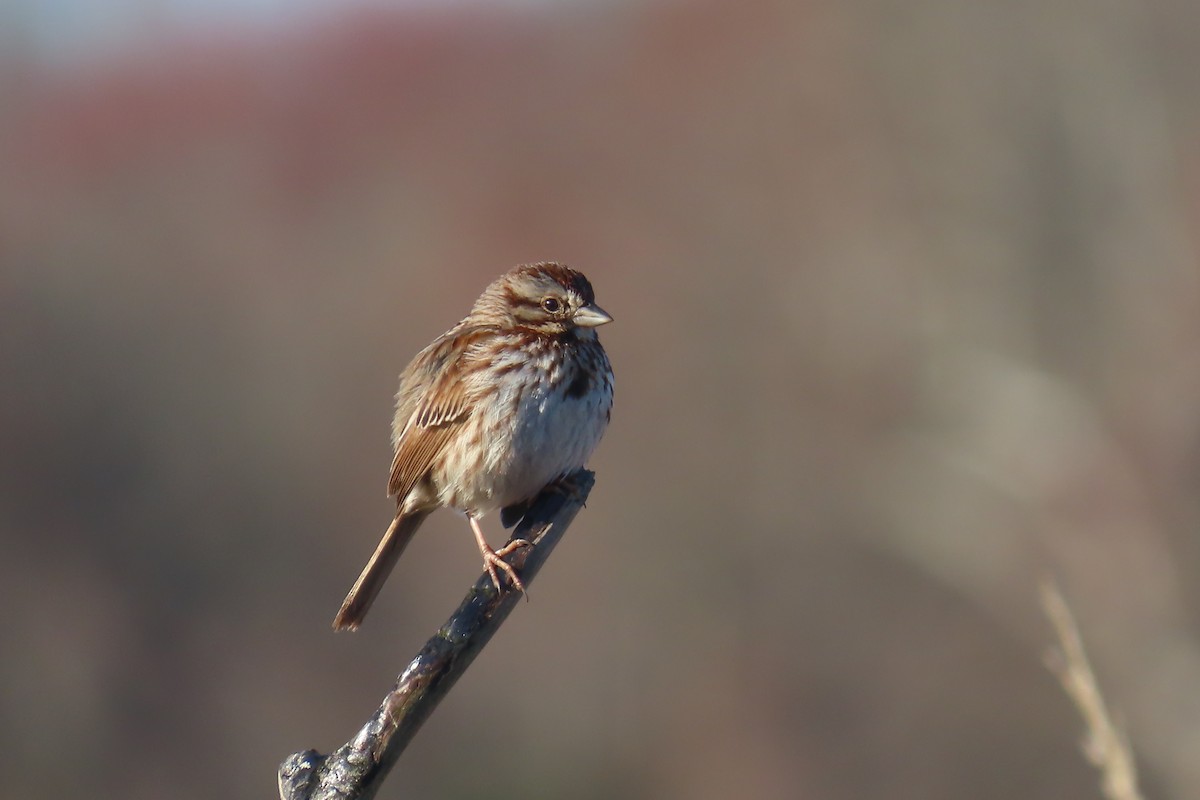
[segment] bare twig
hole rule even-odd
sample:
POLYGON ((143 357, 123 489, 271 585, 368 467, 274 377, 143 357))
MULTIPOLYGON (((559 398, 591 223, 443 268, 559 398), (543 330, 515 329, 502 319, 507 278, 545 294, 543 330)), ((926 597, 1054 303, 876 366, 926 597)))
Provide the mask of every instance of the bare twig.
MULTIPOLYGON (((461 605, 404 670, 371 718, 352 739, 326 757, 310 749, 290 755, 280 766, 278 775, 281 800, 366 800, 375 796, 381 783, 413 736, 513 609, 522 594, 508 586, 499 594, 485 571, 470 590, 461 605)), ((594 483, 594 474, 582 469, 538 495, 512 536, 533 541, 534 547, 519 550, 506 559, 519 568, 525 585, 530 583, 587 498, 594 483)))
POLYGON ((1078 709, 1087 727, 1082 746, 1086 757, 1100 771, 1102 792, 1108 800, 1142 800, 1143 796, 1138 788, 1135 762, 1129 742, 1125 734, 1114 721, 1106 705, 1087 656, 1077 624, 1061 592, 1053 581, 1043 581, 1041 589, 1042 605, 1058 636, 1058 646, 1047 654, 1047 665, 1060 681, 1065 691, 1078 709))

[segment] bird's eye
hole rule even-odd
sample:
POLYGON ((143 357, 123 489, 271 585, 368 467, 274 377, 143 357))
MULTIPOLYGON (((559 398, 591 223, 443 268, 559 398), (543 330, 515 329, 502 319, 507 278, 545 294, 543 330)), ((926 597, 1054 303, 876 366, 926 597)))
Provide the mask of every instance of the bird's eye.
POLYGON ((560 310, 561 306, 560 302, 556 298, 548 297, 543 299, 541 306, 547 312, 552 314, 556 313, 560 310))

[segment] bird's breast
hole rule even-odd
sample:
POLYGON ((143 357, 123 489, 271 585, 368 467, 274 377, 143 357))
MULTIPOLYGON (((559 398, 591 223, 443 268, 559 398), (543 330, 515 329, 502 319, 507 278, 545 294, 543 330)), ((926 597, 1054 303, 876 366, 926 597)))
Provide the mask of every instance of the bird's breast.
POLYGON ((587 357, 553 360, 537 370, 527 363, 519 369, 508 369, 504 363, 496 363, 490 401, 477 405, 474 426, 482 462, 478 471, 458 470, 458 495, 451 504, 481 513, 526 500, 554 480, 585 465, 607 428, 613 397, 612 373, 602 349, 587 357))

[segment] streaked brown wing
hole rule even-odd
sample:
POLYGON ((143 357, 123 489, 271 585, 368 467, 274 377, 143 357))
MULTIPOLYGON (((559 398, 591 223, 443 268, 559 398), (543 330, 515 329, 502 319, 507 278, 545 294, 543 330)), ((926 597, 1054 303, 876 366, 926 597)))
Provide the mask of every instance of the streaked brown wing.
POLYGON ((395 453, 387 492, 401 502, 429 470, 471 412, 472 402, 462 378, 470 367, 469 355, 477 350, 471 347, 491 333, 487 330, 454 328, 420 353, 407 370, 399 393, 396 427, 395 453))

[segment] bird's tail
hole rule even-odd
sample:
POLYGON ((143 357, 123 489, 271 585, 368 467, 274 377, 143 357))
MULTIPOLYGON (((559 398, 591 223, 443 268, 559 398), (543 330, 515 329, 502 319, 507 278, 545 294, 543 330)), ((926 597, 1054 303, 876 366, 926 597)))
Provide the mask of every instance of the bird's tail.
POLYGON ((345 630, 357 630, 394 566, 411 539, 430 512, 419 511, 405 515, 398 514, 385 533, 375 551, 345 599, 333 622, 333 628, 338 631, 345 630))

